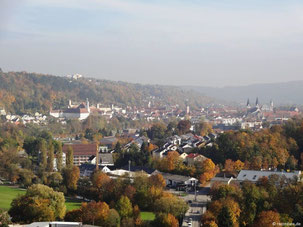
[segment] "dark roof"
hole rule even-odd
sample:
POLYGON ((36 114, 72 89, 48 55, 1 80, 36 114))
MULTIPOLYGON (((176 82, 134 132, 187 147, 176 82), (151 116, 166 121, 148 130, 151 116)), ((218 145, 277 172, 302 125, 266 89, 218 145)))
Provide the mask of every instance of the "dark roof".
POLYGON ((92 164, 91 164, 84 163, 83 165, 82 163, 79 167, 80 171, 89 170, 94 171, 96 169, 96 165, 92 164))
MULTIPOLYGON (((146 167, 134 166, 130 166, 130 171, 133 172, 143 171, 147 173, 148 174, 150 174, 154 172, 156 170, 151 168, 146 167)), ((129 170, 129 166, 127 165, 124 166, 120 168, 124 170, 129 170)))
POLYGON ((71 146, 73 150, 73 154, 76 155, 87 155, 91 156, 92 155, 96 155, 96 153, 98 150, 97 144, 93 143, 94 144, 64 144, 63 148, 63 152, 67 153, 68 146, 71 146))

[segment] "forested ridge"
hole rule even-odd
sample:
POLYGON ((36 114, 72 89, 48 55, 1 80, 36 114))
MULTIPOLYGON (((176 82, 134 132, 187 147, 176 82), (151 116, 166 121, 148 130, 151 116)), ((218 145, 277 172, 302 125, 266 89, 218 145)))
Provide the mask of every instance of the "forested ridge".
POLYGON ((88 98, 93 103, 101 103, 107 105, 111 104, 122 105, 141 106, 146 102, 149 97, 153 96, 156 103, 165 104, 177 104, 183 107, 187 101, 191 107, 199 107, 204 104, 209 103, 211 99, 194 92, 184 91, 176 87, 170 86, 131 84, 131 83, 82 78, 76 80, 64 77, 23 72, 0 72, 0 107, 4 107, 9 112, 18 114, 38 112, 46 113, 51 109, 66 107, 69 99, 80 102, 88 98))

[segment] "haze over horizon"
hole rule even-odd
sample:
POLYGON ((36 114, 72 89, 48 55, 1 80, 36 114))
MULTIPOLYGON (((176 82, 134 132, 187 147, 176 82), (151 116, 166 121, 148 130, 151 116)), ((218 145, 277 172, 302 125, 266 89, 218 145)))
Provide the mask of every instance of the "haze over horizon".
POLYGON ((265 83, 273 83, 302 80, 303 41, 301 37, 303 32, 303 3, 298 0, 273 0, 263 1, 259 0, 203 1, 191 0, 185 1, 173 0, 92 0, 88 1, 74 0, 61 1, 57 0, 2 0, 0 4, 0 67, 5 71, 18 71, 23 70, 64 76, 68 74, 79 73, 85 76, 111 80, 148 84, 209 86, 214 87, 247 85, 265 83))

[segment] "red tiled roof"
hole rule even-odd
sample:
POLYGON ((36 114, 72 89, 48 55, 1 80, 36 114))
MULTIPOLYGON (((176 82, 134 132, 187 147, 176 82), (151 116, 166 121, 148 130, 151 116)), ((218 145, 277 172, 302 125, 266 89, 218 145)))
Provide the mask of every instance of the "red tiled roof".
POLYGON ((191 158, 195 158, 200 155, 196 153, 192 153, 190 154, 186 157, 191 158))
POLYGON ((97 144, 64 144, 63 148, 63 152, 67 153, 68 146, 70 146, 74 149, 73 150, 74 155, 96 155, 97 149, 97 144))

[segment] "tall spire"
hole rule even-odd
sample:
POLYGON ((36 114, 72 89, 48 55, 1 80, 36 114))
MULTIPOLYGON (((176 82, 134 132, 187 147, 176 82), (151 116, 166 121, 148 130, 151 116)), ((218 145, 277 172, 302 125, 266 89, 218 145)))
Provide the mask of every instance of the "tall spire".
POLYGON ((259 101, 257 96, 256 101, 256 107, 259 107, 259 101))
POLYGON ((247 106, 246 104, 247 108, 250 108, 250 101, 248 97, 247 102, 247 106))

